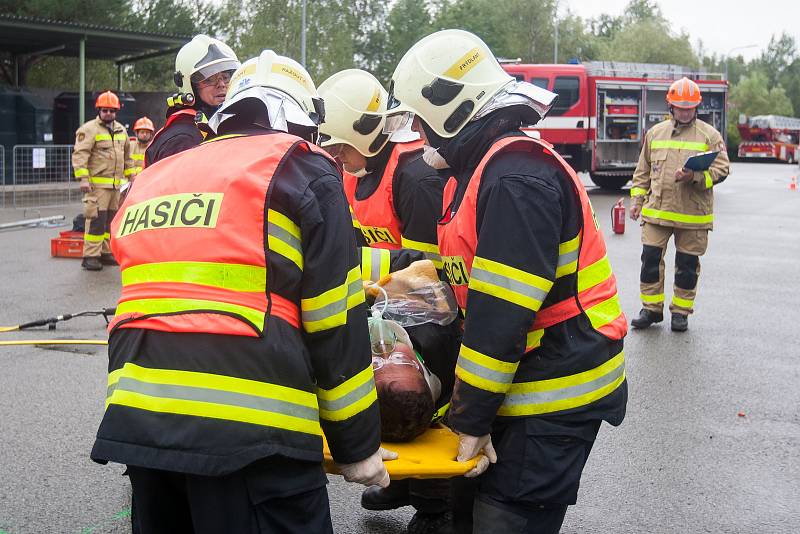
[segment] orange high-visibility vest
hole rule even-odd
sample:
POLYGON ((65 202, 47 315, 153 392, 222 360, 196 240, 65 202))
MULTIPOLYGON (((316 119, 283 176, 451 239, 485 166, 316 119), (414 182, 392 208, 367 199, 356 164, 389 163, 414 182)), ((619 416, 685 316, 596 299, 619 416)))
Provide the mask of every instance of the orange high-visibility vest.
POLYGON ((410 152, 421 150, 424 144, 421 140, 411 142, 395 144, 384 171, 378 188, 366 200, 358 200, 355 195, 358 178, 348 172, 344 174, 344 187, 346 196, 367 243, 371 247, 396 250, 401 248, 402 239, 399 220, 393 202, 393 178, 401 157, 410 152))
POLYGON ((281 318, 297 329, 300 324, 297 304, 271 292, 267 286, 266 236, 281 231, 281 215, 268 210, 267 195, 273 175, 280 162, 293 150, 325 152, 290 134, 275 133, 268 136, 252 136, 214 141, 162 161, 157 166, 143 170, 111 225, 111 248, 120 266, 123 287, 116 314, 108 329, 132 327, 174 332, 197 332, 261 337, 268 315, 281 318), (226 161, 226 173, 209 174, 206 167, 207 161, 226 161))
MULTIPOLYGON (((627 322, 619 306, 615 279, 606 255, 606 248, 587 194, 580 180, 570 165, 565 161, 545 143, 528 137, 506 137, 495 143, 484 156, 472 175, 458 210, 446 223, 440 223, 438 227, 438 239, 445 272, 450 280, 459 306, 466 312, 468 308, 467 294, 470 274, 478 242, 476 219, 478 193, 484 169, 489 162, 501 152, 521 151, 537 153, 554 158, 571 179, 574 191, 580 199, 582 215, 582 228, 577 257, 577 290, 574 296, 539 310, 529 332, 526 351, 537 347, 544 329, 583 313, 587 315, 594 329, 613 340, 622 339, 627 332, 627 322)), ((444 189, 443 205, 446 212, 453 201, 457 186, 456 180, 452 177, 444 189)), ((566 257, 575 251, 563 253, 566 263, 573 258, 566 257)))

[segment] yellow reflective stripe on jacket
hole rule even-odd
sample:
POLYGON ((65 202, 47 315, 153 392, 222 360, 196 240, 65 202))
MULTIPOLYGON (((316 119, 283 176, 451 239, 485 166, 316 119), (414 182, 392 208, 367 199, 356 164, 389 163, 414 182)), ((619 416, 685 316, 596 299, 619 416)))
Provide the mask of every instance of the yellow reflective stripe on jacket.
POLYGON ((269 208, 268 213, 268 241, 269 249, 285 257, 297 265, 301 271, 303 268, 303 262, 302 245, 300 228, 293 221, 283 214, 269 208))
POLYGON ((625 379, 625 371, 624 352, 620 353, 596 368, 576 374, 558 378, 537 381, 513 383, 508 390, 503 403, 497 413, 501 416, 529 416, 572 409, 587 405, 610 394, 622 384, 625 379))
POLYGON ((656 304, 664 302, 664 295, 662 292, 661 294, 653 295, 640 294, 640 298, 643 303, 652 303, 656 304))
POLYGON ((709 148, 706 143, 674 140, 652 140, 650 145, 651 149, 673 149, 684 150, 707 151, 709 148))
POLYGON ((122 286, 145 283, 186 283, 210 286, 233 291, 262 293, 266 291, 266 280, 267 272, 265 267, 250 265, 207 262, 162 262, 136 265, 125 269, 121 272, 122 286))
POLYGON ((610 263, 607 255, 590 265, 581 269, 578 273, 577 288, 579 293, 585 290, 595 286, 601 283, 613 275, 610 263))
POLYGON ((123 367, 109 374, 106 408, 112 405, 119 405, 159 413, 165 413, 240 422, 317 435, 321 435, 316 395, 312 393, 276 384, 215 374, 187 371, 146 368, 127 362, 123 367))
POLYGON ((673 295, 672 300, 672 304, 676 305, 676 306, 689 309, 693 309, 693 300, 681 298, 673 295))
POLYGON ((470 274, 469 289, 481 292, 531 310, 538 311, 554 283, 546 279, 500 263, 476 256, 473 262, 470 274))
POLYGON ((622 313, 621 307, 619 303, 618 295, 615 295, 591 307, 585 309, 585 312, 591 323, 594 329, 598 329, 610 323, 619 317, 622 313))
POLYGON ((643 208, 641 214, 644 216, 658 219, 691 224, 707 224, 713 222, 713 214, 701 215, 693 215, 655 209, 649 208, 643 208))
POLYGON ((319 404, 320 417, 330 421, 343 421, 365 410, 377 400, 377 396, 372 365, 330 390, 320 388, 316 391, 319 404))
POLYGON ((143 153, 132 153, 130 156, 132 160, 137 161, 143 161, 145 156, 145 154, 143 153))
POLYGON ((120 185, 121 179, 117 178, 102 177, 94 176, 89 177, 89 182, 95 184, 120 185))
POLYGON ((705 183, 705 188, 708 189, 712 188, 714 184, 710 172, 707 170, 703 172, 705 180, 704 185, 705 183))
POLYGON ((581 240, 581 234, 579 233, 576 237, 568 241, 559 244, 559 254, 555 278, 559 278, 576 272, 579 255, 579 248, 581 240))
POLYGON ((119 303, 116 310, 116 316, 128 313, 140 313, 144 315, 179 313, 198 311, 207 311, 234 314, 242 317, 254 325, 259 331, 263 330, 265 315, 263 311, 245 306, 225 302, 199 299, 177 298, 150 298, 130 300, 119 303))
POLYGON ((86 232, 88 233, 84 233, 84 240, 90 242, 100 242, 104 241, 107 237, 107 234, 93 234, 86 232))
POLYGON ((89 172, 88 168, 75 168, 74 171, 74 176, 77 178, 87 177, 89 176, 89 172))
POLYGON ((415 241, 401 235, 401 247, 416 250, 424 253, 425 257, 433 262, 436 269, 441 270, 443 267, 442 261, 438 245, 419 241, 415 241))
POLYGON ((505 393, 510 386, 520 362, 508 362, 491 357, 474 350, 462 344, 455 371, 457 378, 479 389, 496 393, 505 393))
POLYGON ((96 134, 94 138, 96 142, 97 141, 112 141, 113 139, 111 134, 96 134))
POLYGON ((347 321, 347 312, 354 307, 364 302, 365 298, 361 276, 360 267, 357 266, 349 271, 343 284, 327 291, 316 297, 301 299, 302 320, 305 330, 310 333, 316 332, 344 325, 347 321))
POLYGON ((123 173, 126 177, 136 173, 136 169, 135 167, 131 167, 124 170, 123 173))
POLYGON ((536 329, 528 332, 526 336, 526 346, 525 351, 528 352, 537 348, 541 345, 541 341, 543 336, 545 332, 545 329, 536 329))
POLYGON ((633 197, 643 196, 648 194, 648 190, 643 188, 637 187, 632 187, 630 190, 630 195, 633 199, 633 197))
POLYGON ((389 274, 391 259, 390 250, 367 247, 361 247, 361 267, 362 279, 365 281, 377 282, 389 274))

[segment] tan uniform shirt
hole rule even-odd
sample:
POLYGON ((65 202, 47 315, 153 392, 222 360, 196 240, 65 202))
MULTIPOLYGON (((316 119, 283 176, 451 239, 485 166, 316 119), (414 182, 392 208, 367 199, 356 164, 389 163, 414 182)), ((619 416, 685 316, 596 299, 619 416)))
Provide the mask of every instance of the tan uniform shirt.
POLYGON ((136 142, 132 142, 131 158, 133 162, 133 171, 130 177, 131 180, 143 170, 145 153, 149 143, 142 143, 137 140, 136 142))
POLYGON ((642 207, 643 220, 650 223, 679 228, 713 229, 713 186, 726 178, 729 174, 730 166, 725 144, 721 134, 710 125, 698 119, 686 125, 679 124, 672 120, 666 120, 654 126, 647 132, 633 180, 631 194, 633 203, 642 207), (682 168, 688 157, 705 151, 720 151, 708 171, 695 172, 691 181, 678 183, 674 175, 676 170, 682 168))
POLYGON ((76 131, 76 141, 73 149, 72 160, 75 178, 79 180, 88 179, 93 188, 112 189, 118 189, 125 179, 133 173, 133 163, 131 159, 131 145, 125 127, 115 120, 109 129, 98 117, 85 123, 76 131))

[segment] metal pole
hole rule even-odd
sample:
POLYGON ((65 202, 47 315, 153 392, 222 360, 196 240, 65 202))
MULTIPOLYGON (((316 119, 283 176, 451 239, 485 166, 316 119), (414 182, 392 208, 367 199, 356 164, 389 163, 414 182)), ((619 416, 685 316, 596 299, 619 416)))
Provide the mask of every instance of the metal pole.
POLYGON ((86 89, 85 84, 85 51, 86 37, 84 36, 80 39, 79 48, 79 88, 78 97, 79 117, 78 126, 82 125, 85 121, 85 109, 84 94, 86 89))
POLYGON ((122 70, 123 64, 118 64, 117 67, 117 91, 120 92, 122 91, 122 70))
POLYGON ((558 3, 556 0, 554 10, 554 58, 553 63, 558 65, 558 42, 559 38, 558 29, 558 21, 557 17, 558 11, 558 3))
POLYGON ((301 30, 301 64, 306 68, 306 22, 307 4, 307 0, 303 0, 302 3, 301 30))
POLYGON ((64 221, 65 219, 65 215, 60 215, 56 216, 53 216, 30 219, 7 223, 0 224, 0 230, 3 230, 28 226, 37 225, 44 223, 50 223, 64 221))
POLYGON ((728 66, 731 53, 737 50, 741 50, 745 49, 756 48, 759 46, 755 44, 750 44, 752 45, 747 45, 743 46, 735 47, 729 50, 725 57, 725 71, 724 69, 725 80, 727 81, 729 80, 728 73, 728 66))

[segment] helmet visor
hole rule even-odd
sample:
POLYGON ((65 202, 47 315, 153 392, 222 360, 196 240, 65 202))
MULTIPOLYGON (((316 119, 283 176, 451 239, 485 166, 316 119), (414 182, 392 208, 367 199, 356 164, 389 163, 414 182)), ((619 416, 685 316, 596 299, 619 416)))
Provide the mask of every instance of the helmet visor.
POLYGON ((411 127, 413 122, 414 114, 407 111, 403 111, 398 113, 392 114, 387 116, 383 128, 382 133, 389 135, 406 130, 411 131, 411 127))
POLYGON ((230 71, 231 76, 234 71, 240 67, 240 63, 232 59, 216 62, 200 68, 191 75, 191 82, 198 83, 220 72, 226 71, 230 71))

